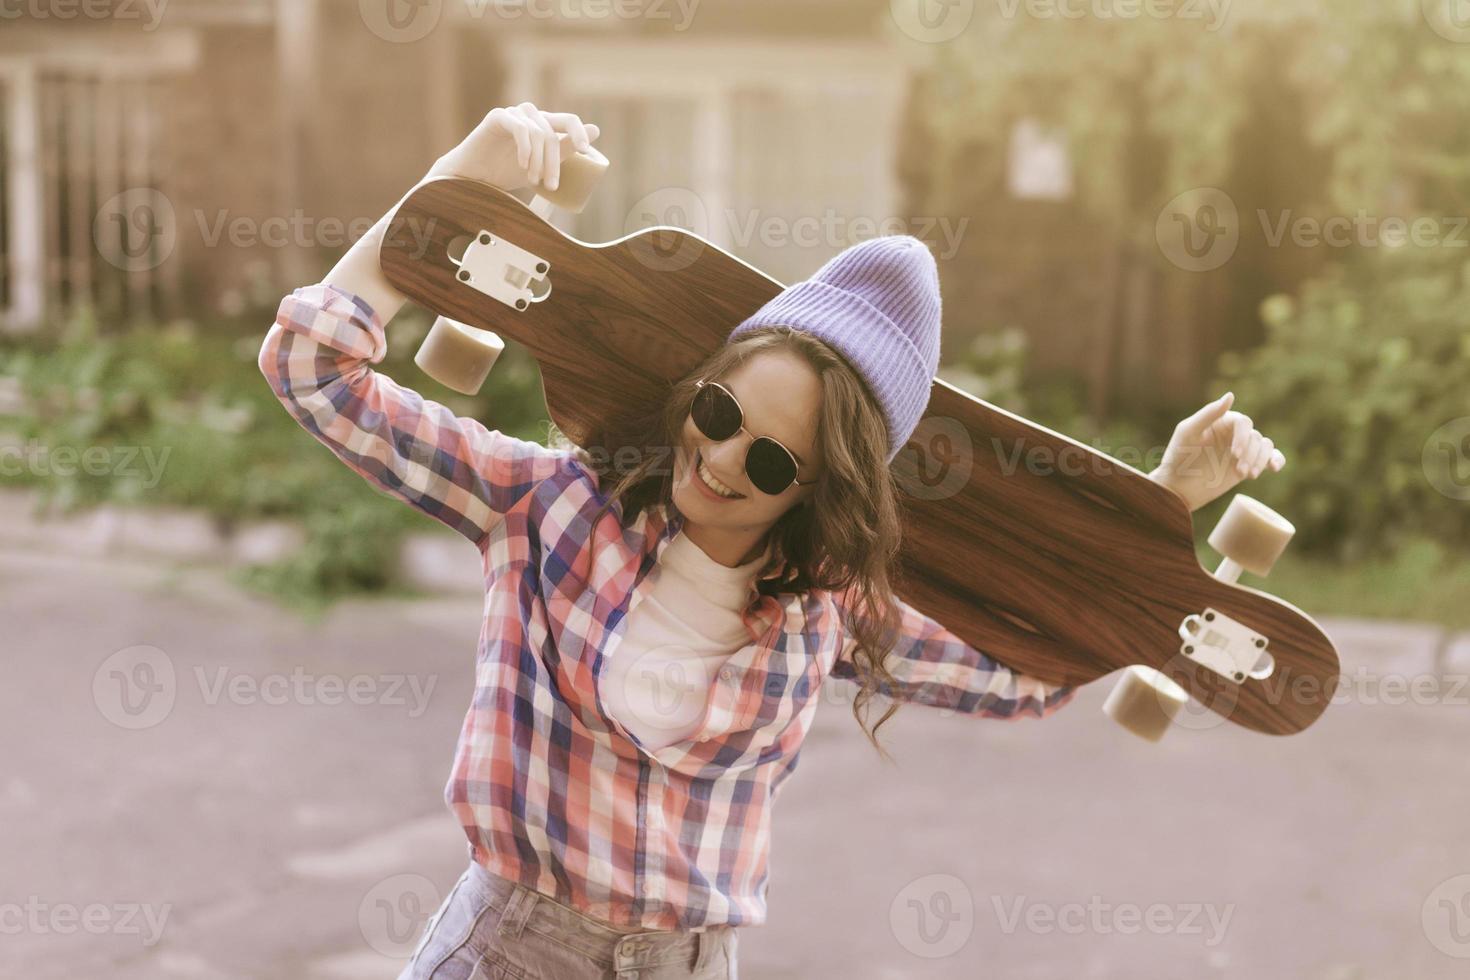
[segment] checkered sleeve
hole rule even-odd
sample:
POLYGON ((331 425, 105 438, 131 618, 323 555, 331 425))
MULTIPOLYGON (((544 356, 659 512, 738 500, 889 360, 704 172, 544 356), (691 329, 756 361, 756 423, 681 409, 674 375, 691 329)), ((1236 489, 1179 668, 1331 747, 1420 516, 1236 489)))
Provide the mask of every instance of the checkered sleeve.
MULTIPOLYGON (((877 690, 892 699, 945 708, 980 717, 1014 720, 1027 716, 1044 719, 1073 698, 1076 687, 1048 684, 1010 669, 970 645, 915 608, 895 597, 901 613, 898 643, 885 662, 897 684, 881 683, 877 690)), ((855 604, 847 592, 833 593, 845 627, 842 647, 829 675, 857 681, 856 668, 852 656, 856 643, 850 631, 855 604)))
POLYGON ((318 284, 299 288, 283 299, 259 353, 258 365, 279 400, 304 429, 372 484, 481 545, 501 517, 536 483, 553 474, 568 458, 566 453, 496 431, 425 398, 372 369, 386 354, 385 330, 378 316, 361 298, 333 285, 318 284))

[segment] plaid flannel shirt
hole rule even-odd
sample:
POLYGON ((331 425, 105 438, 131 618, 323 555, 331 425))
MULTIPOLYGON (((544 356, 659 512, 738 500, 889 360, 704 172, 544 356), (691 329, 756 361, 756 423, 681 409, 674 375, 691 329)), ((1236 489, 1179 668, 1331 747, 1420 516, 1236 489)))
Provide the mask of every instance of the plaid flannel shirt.
MULTIPOLYGON (((258 365, 283 405, 307 431, 371 483, 463 535, 480 550, 486 595, 476 660, 476 688, 461 734, 444 797, 468 836, 470 856, 485 867, 596 918, 626 927, 661 930, 762 924, 766 917, 771 812, 778 789, 794 769, 826 678, 855 678, 842 595, 822 590, 774 596, 752 592, 745 618, 752 642, 731 657, 729 677, 715 681, 701 727, 687 740, 650 751, 606 713, 597 689, 629 614, 649 591, 644 580, 684 520, 672 506, 647 508, 624 530, 618 504, 594 523, 591 516, 604 499, 597 477, 567 453, 501 433, 424 398, 372 369, 386 354, 384 324, 358 296, 321 283, 285 297, 259 354, 258 365)), ((888 662, 897 682, 884 695, 988 718, 1044 717, 1072 698, 1073 688, 1045 684, 1002 666, 903 602, 903 636, 888 662)))

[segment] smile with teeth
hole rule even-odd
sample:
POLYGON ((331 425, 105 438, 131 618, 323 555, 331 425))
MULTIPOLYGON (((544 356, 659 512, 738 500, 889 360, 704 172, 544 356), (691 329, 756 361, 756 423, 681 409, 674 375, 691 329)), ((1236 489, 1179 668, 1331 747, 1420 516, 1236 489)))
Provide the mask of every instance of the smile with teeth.
POLYGON ((697 458, 697 473, 706 486, 720 496, 730 499, 735 499, 743 496, 717 479, 710 470, 700 454, 697 458))

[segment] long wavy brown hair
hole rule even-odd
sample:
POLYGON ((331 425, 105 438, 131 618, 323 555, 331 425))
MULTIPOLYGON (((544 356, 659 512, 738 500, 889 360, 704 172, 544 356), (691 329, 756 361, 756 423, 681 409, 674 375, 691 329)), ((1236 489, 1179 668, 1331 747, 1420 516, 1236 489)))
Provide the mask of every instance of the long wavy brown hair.
POLYGON ((750 357, 765 351, 788 350, 807 360, 822 382, 822 401, 815 439, 825 465, 811 496, 782 514, 768 533, 773 546, 757 587, 763 595, 820 589, 846 593, 847 628, 858 687, 852 706, 853 715, 881 757, 889 757, 876 738, 877 730, 899 707, 895 700, 870 729, 868 703, 875 692, 894 689, 894 680, 884 662, 897 637, 900 619, 891 581, 901 538, 900 498, 886 459, 888 439, 885 421, 864 380, 836 350, 810 334, 779 325, 753 330, 728 343, 671 386, 663 402, 645 415, 608 420, 587 448, 574 446, 553 425, 550 444, 574 452, 585 467, 596 473, 608 497, 593 519, 600 518, 618 499, 623 503, 622 523, 626 528, 643 508, 672 502, 673 465, 699 378, 722 379, 750 357), (768 578, 783 558, 787 562, 785 574, 768 578))

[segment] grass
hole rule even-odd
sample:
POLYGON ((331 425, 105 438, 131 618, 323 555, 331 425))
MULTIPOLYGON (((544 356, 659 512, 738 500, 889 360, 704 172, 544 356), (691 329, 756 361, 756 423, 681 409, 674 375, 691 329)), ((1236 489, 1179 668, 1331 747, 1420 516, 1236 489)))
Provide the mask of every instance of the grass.
MULTIPOLYGON (((1294 555, 1289 548, 1266 579, 1246 573, 1240 582, 1290 601, 1314 617, 1339 616, 1426 621, 1454 629, 1470 629, 1470 559, 1450 551, 1433 541, 1422 539, 1405 546, 1392 555, 1349 564, 1294 555)), ((1207 545, 1199 545, 1201 563, 1212 569, 1219 558, 1207 545)))
MULTIPOLYGON (((303 522, 307 544, 284 562, 244 571, 239 581, 305 612, 319 611, 336 598, 363 593, 387 594, 403 588, 395 579, 397 549, 405 533, 439 528, 432 520, 370 485, 306 433, 272 395, 255 362, 262 340, 275 314, 272 308, 235 323, 141 325, 128 330, 104 331, 85 315, 37 338, 0 338, 0 375, 18 381, 26 400, 22 414, 0 417, 0 435, 47 448, 106 449, 119 464, 90 471, 76 465, 9 466, 0 475, 0 486, 33 487, 63 512, 108 503, 137 506, 183 506, 203 511, 225 526, 252 519, 284 518, 303 522), (144 451, 161 462, 156 473, 147 473, 139 462, 144 451)), ((506 350, 493 385, 478 397, 459 396, 432 385, 412 366, 411 358, 426 325, 407 316, 392 326, 389 357, 378 369, 415 386, 464 417, 478 418, 521 438, 535 438, 543 428, 538 370, 523 349, 506 350)))
MULTIPOLYGON (((25 415, 0 418, 0 431, 51 446, 149 447, 170 452, 159 484, 150 487, 124 474, 0 473, 0 484, 36 486, 65 509, 102 503, 179 505, 202 509, 224 523, 254 518, 287 517, 305 523, 308 544, 284 563, 249 569, 240 581, 305 612, 320 611, 338 597, 359 594, 398 594, 394 556, 404 532, 437 528, 429 519, 374 489, 305 433, 271 395, 254 362, 274 309, 260 311, 233 323, 177 323, 109 333, 84 320, 42 335, 46 339, 0 340, 0 373, 22 381, 32 407, 25 415)), ((1350 564, 1314 559, 1290 549, 1267 580, 1246 575, 1245 583, 1283 597, 1316 616, 1344 615, 1433 621, 1458 630, 1470 627, 1470 559, 1422 538, 1385 557, 1350 564)), ((390 334, 390 354, 380 368, 466 416, 479 418, 522 438, 539 438, 545 427, 536 362, 517 345, 508 345, 484 394, 471 398, 444 392, 419 375, 409 359, 428 323, 396 319, 390 334)), ((1145 434, 1163 424, 1091 427, 1073 402, 1039 391, 1015 407, 1099 448, 1149 445, 1145 434)), ((1212 568, 1217 558, 1202 540, 1223 509, 1224 500, 1195 515, 1202 563, 1212 568)), ((1011 376, 988 361, 979 366, 998 378, 1011 376)), ((990 393, 1004 402, 1018 396, 1001 391, 990 393)))

